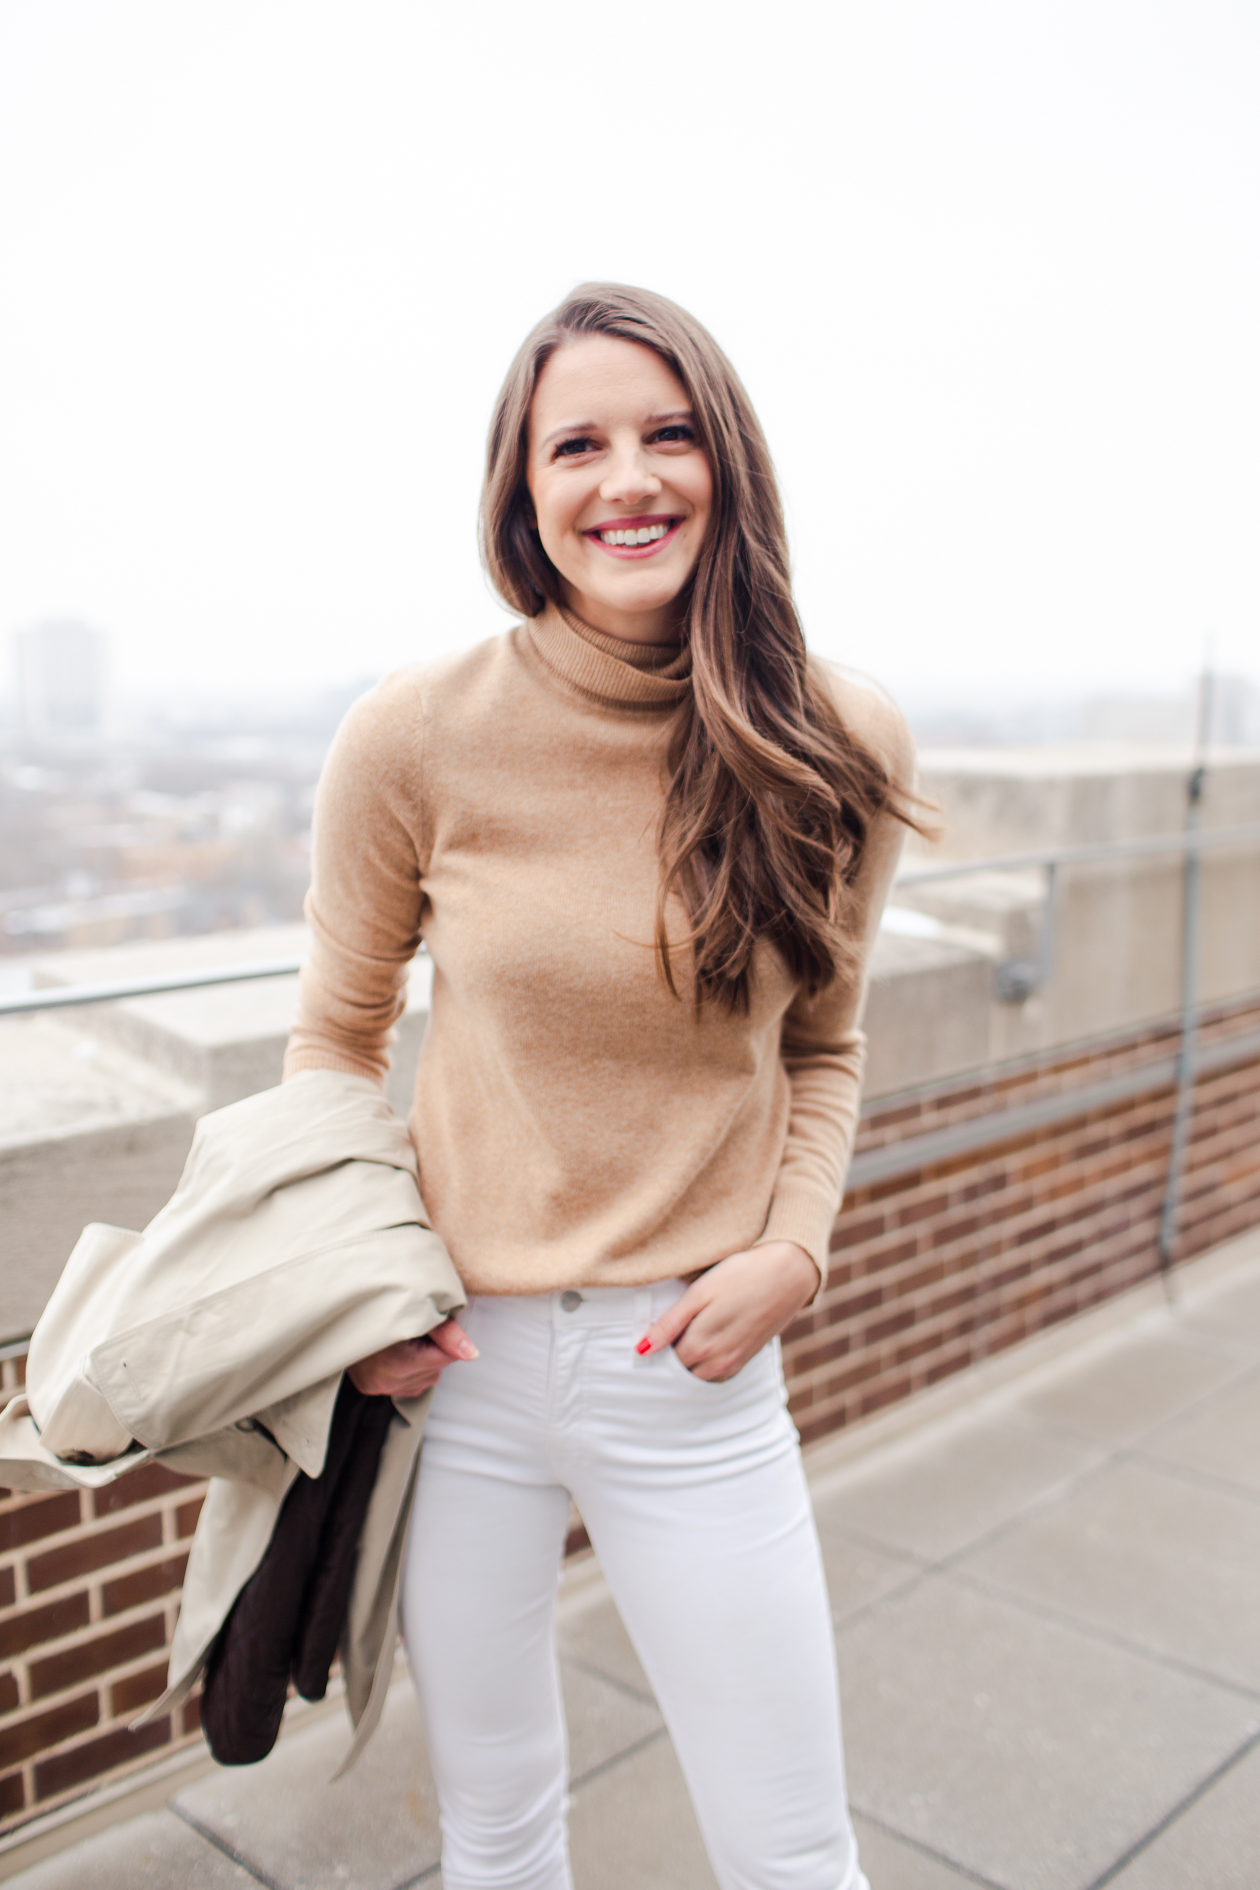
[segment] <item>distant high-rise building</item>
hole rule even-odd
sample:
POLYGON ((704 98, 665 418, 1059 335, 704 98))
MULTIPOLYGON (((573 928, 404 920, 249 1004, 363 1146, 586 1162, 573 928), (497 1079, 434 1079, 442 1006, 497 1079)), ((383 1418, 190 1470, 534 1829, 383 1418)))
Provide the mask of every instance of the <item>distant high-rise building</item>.
POLYGON ((16 692, 20 715, 28 732, 35 735, 89 734, 101 728, 104 718, 106 637, 103 633, 75 620, 52 620, 37 624, 15 633, 16 692))

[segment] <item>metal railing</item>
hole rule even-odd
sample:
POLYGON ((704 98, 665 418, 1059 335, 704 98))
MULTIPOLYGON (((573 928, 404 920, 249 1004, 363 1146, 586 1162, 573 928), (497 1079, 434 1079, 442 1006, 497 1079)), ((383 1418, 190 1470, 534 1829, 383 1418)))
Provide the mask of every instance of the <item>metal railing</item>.
POLYGON ((1187 907, 1197 912, 1197 860, 1205 849, 1260 841, 1260 823, 1202 831, 1192 822, 1183 833, 1121 841, 1090 843, 916 869, 898 874, 893 889, 954 880, 987 872, 1041 869, 1045 871, 1045 895, 1035 956, 1005 960, 996 967, 997 995, 1006 1002, 1021 1002, 1051 978, 1057 937, 1060 872, 1066 867, 1104 863, 1112 859, 1184 854, 1193 887, 1188 887, 1187 907))
MULTIPOLYGON (((1198 853, 1210 848, 1260 841, 1260 823, 1113 842, 1094 843, 981 858, 900 872, 893 889, 952 880, 979 874, 1042 868, 1048 872, 1046 910, 1048 914, 1056 904, 1059 868, 1095 863, 1115 858, 1198 853)), ((0 999, 0 1016, 36 1012, 291 975, 300 971, 303 959, 293 957, 197 971, 158 973, 145 977, 74 986, 41 988, 0 999)), ((1055 927, 1043 921, 1042 947, 1036 963, 1049 974, 1055 927)))
MULTIPOLYGON (((1194 1084, 1199 1074, 1260 1053, 1260 1031, 1248 1032, 1201 1049, 1197 1046, 1200 856, 1208 850, 1260 843, 1260 823, 1204 830, 1198 824, 1200 774, 1191 776, 1186 829, 1180 833, 1034 850, 911 869, 897 875, 893 891, 988 874, 1039 869, 1047 875, 1035 956, 999 961, 994 972, 998 997, 1020 1002, 1047 981, 1053 973, 1062 869, 1121 859, 1184 856, 1181 992, 1178 1053, 1108 1080, 857 1154, 850 1165, 849 1185, 869 1185, 1119 1101, 1175 1083, 1177 1092, 1159 1241, 1161 1263, 1167 1270, 1175 1243, 1180 1179, 1189 1131, 1194 1084)), ((34 1013, 294 975, 304 962, 296 957, 74 986, 43 988, 0 999, 0 1016, 34 1013)))
POLYGON ((74 986, 39 988, 0 1000, 0 1015, 30 1013, 291 975, 301 971, 302 958, 287 958, 198 971, 167 973, 138 978, 74 986))
MULTIPOLYGON (((1013 1132, 1023 1132, 1175 1082, 1174 1122, 1164 1189, 1158 1246, 1166 1282, 1175 1246, 1181 1181, 1192 1113, 1194 1087, 1200 1073, 1260 1053, 1260 1032, 1251 1032, 1202 1052, 1197 1049, 1201 855, 1208 849, 1244 845, 1260 840, 1260 823, 1205 830, 1198 825, 1205 771, 1201 765, 1193 770, 1187 782, 1187 823, 1181 833, 1040 850, 908 871, 898 876, 896 887, 931 884, 989 872, 1043 869, 1045 890, 1035 955, 1001 961, 994 972, 997 995, 1006 1002, 1022 1002, 1053 976, 1062 868, 1119 859, 1180 855, 1184 858, 1179 1046, 1176 1058, 1160 1060, 1112 1081, 1003 1112, 1013 1132)), ((941 1147, 930 1159, 941 1160, 978 1144, 968 1139, 967 1125, 912 1140, 941 1147)), ((879 1173, 878 1150, 864 1158, 873 1182, 879 1173)), ((850 1171, 851 1182, 861 1177, 864 1157, 856 1157, 850 1171)), ((921 1146, 919 1153, 925 1162, 930 1151, 921 1146)))

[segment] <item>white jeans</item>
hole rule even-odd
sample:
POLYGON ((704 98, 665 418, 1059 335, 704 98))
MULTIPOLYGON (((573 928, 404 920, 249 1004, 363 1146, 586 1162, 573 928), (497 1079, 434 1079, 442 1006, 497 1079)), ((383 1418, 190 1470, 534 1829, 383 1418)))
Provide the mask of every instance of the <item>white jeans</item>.
POLYGON ((426 1722, 441 1807, 445 1890, 571 1890, 566 1834, 567 1749, 553 1632, 558 1570, 572 1494, 670 1730, 721 1890, 866 1890, 847 1811, 833 1642, 824 1575, 795 1432, 786 1411, 777 1345, 767 1347, 729 1384, 709 1384, 690 1375, 672 1349, 640 1359, 633 1344, 684 1288, 675 1280, 648 1288, 474 1300, 461 1320, 482 1356, 443 1373, 428 1420, 403 1580, 404 1635, 426 1722))

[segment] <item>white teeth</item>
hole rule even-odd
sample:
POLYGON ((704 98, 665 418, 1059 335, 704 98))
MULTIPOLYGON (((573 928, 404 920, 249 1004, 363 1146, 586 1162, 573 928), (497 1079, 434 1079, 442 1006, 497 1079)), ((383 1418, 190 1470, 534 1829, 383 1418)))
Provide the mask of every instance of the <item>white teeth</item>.
POLYGON ((670 524, 657 524, 652 526, 626 530, 608 530, 599 533, 600 540, 608 546, 635 547, 658 541, 666 535, 671 528, 670 524))

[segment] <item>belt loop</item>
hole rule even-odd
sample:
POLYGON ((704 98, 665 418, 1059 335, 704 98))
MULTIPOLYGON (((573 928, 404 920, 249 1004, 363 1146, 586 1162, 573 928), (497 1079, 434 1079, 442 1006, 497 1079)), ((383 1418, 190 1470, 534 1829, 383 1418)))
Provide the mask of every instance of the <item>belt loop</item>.
POLYGON ((635 1294, 634 1319, 636 1328, 645 1330, 652 1322, 652 1289, 650 1285, 637 1288, 635 1294))

